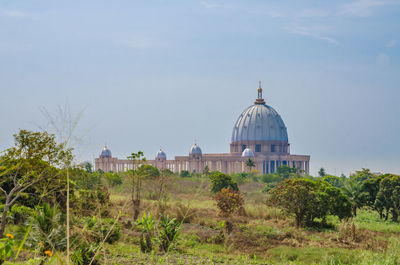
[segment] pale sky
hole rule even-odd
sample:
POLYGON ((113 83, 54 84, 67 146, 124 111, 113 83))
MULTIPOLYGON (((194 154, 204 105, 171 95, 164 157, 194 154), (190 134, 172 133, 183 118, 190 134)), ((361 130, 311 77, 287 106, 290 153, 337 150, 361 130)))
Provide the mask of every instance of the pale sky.
POLYGON ((263 82, 265 101, 279 112, 287 127, 292 154, 311 154, 311 174, 315 175, 321 166, 332 174, 345 174, 365 167, 374 171, 400 173, 400 0, 310 1, 117 1, 52 1, 48 0, 22 1, 1 0, 0 5, 0 151, 10 147, 13 142, 12 134, 21 129, 38 130, 38 125, 46 126, 46 120, 39 110, 43 107, 50 111, 56 111, 57 107, 68 105, 74 115, 85 109, 76 133, 83 140, 76 144, 78 160, 91 160, 98 156, 104 144, 108 145, 115 157, 123 158, 141 149, 151 159, 161 146, 169 158, 179 155, 186 155, 196 139, 204 153, 228 153, 233 126, 240 113, 254 102, 259 79, 263 82))

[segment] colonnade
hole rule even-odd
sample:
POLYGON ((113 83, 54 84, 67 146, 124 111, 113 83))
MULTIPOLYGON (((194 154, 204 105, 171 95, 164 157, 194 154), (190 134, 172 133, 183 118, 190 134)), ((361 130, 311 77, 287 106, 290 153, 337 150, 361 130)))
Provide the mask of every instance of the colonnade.
MULTIPOLYGON (((246 165, 247 158, 238 157, 237 159, 217 159, 213 158, 211 159, 203 158, 199 160, 182 159, 176 160, 166 160, 160 161, 152 160, 148 160, 147 163, 160 169, 168 169, 173 172, 178 173, 184 170, 191 172, 202 172, 207 165, 210 171, 219 171, 228 174, 248 171, 248 167, 246 165)), ((295 167, 299 169, 301 173, 309 174, 309 161, 304 159, 300 160, 258 159, 260 158, 253 158, 256 170, 263 174, 270 174, 276 172, 277 168, 285 165, 291 167, 295 167)), ((95 161, 95 170, 101 169, 105 172, 122 172, 133 169, 137 167, 131 160, 121 160, 114 158, 97 158, 95 161)))

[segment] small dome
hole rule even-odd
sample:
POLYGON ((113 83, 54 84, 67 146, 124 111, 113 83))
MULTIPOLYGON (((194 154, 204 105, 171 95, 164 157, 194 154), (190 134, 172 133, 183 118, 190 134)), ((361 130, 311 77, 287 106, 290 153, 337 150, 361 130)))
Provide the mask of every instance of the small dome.
POLYGON ((156 159, 165 159, 166 161, 166 153, 160 149, 156 154, 156 159))
POLYGON ((106 145, 102 150, 101 155, 100 153, 100 158, 111 158, 112 156, 110 149, 106 148, 108 147, 106 145))
POLYGON ((250 148, 246 148, 242 153, 242 157, 254 157, 254 153, 253 152, 250 148))
POLYGON ((190 155, 195 154, 201 155, 202 153, 202 151, 200 147, 196 144, 194 144, 191 148, 189 153, 190 155))

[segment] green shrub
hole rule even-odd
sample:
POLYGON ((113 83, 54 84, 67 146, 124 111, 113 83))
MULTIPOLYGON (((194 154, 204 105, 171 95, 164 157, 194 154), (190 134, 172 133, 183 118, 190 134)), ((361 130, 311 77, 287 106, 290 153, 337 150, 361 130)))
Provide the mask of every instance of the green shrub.
POLYGON ((13 205, 10 211, 10 215, 12 216, 14 224, 21 224, 25 222, 33 215, 34 215, 34 211, 32 208, 21 205, 15 204, 17 205, 13 205))
POLYGON ((122 228, 120 223, 115 221, 113 218, 107 218, 99 219, 95 217, 92 217, 92 218, 88 220, 87 225, 89 231, 92 238, 92 241, 98 243, 102 242, 104 238, 108 235, 108 236, 105 241, 106 242, 110 244, 112 244, 118 241, 121 237, 121 230, 122 228))
POLYGON ((160 249, 165 252, 169 252, 168 251, 171 245, 172 244, 177 240, 181 226, 182 223, 180 222, 175 218, 171 218, 167 215, 168 216, 161 215, 161 218, 159 226, 160 228, 160 233, 159 237, 160 241, 160 249))
POLYGON ((154 221, 151 214, 149 212, 148 217, 145 212, 141 218, 137 220, 136 224, 139 228, 141 230, 140 247, 142 252, 144 253, 148 253, 152 251, 153 250, 152 237, 152 231, 154 227, 154 221))
POLYGON ((112 187, 121 185, 123 181, 122 182, 122 178, 119 174, 110 172, 104 174, 104 177, 108 185, 112 186, 112 187))
POLYGON ((351 216, 352 205, 347 197, 337 188, 324 181, 318 180, 312 180, 301 178, 297 178, 293 179, 288 179, 280 183, 273 189, 269 193, 271 196, 267 199, 267 204, 280 208, 290 214, 295 216, 297 227, 306 226, 311 226, 315 224, 315 219, 320 218, 323 224, 324 223, 328 214, 336 215, 340 218, 346 218, 351 216))
POLYGON ((241 195, 239 191, 236 191, 231 189, 223 188, 220 192, 216 194, 215 199, 217 206, 222 214, 222 215, 227 216, 229 216, 241 207, 243 207, 244 201, 243 195, 241 195))
POLYGON ((186 170, 182 170, 180 173, 180 176, 183 177, 190 177, 191 176, 190 172, 186 170))
POLYGON ((28 235, 25 242, 25 246, 32 249, 38 249, 43 256, 45 256, 47 251, 55 251, 53 250, 64 251, 66 248, 65 221, 65 217, 56 205, 52 207, 48 204, 44 202, 43 206, 36 208, 36 213, 29 218, 25 226, 20 226, 17 231, 18 239, 28 235), (27 233, 29 228, 31 232, 27 233))
POLYGON ((0 239, 0 264, 3 264, 7 258, 9 258, 13 256, 14 254, 14 239, 13 235, 9 234, 6 234, 4 238, 0 239))
POLYGON ((279 182, 283 180, 279 175, 275 174, 267 174, 269 175, 264 175, 261 177, 261 181, 265 183, 268 183, 279 182))
POLYGON ((211 173, 210 177, 211 183, 211 192, 216 193, 220 192, 223 188, 225 188, 237 191, 239 190, 236 182, 232 180, 231 176, 228 175, 217 171, 211 173))
POLYGON ((94 259, 92 263, 90 263, 101 245, 98 243, 94 243, 88 244, 87 242, 83 242, 76 250, 72 252, 71 257, 71 259, 74 265, 90 265, 88 264, 96 265, 100 265, 100 263, 97 259, 94 259))

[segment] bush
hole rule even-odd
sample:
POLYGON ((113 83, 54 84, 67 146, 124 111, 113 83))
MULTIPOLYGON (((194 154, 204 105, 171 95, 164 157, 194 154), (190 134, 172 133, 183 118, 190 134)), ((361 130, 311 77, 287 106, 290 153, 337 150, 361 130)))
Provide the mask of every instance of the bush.
POLYGON ((108 185, 110 185, 112 187, 121 185, 123 181, 122 182, 122 178, 119 174, 110 172, 104 174, 104 177, 108 185))
POLYGON ((318 180, 312 180, 301 178, 294 179, 288 179, 280 183, 273 189, 269 193, 272 195, 267 199, 267 204, 273 206, 280 208, 290 214, 295 215, 296 223, 296 227, 309 226, 313 226, 315 218, 320 218, 324 222, 328 214, 336 215, 340 218, 350 217, 352 206, 348 198, 337 188, 324 181, 318 180))
POLYGON ((14 224, 21 224, 23 223, 33 215, 34 215, 34 211, 33 209, 22 205, 16 205, 13 205, 10 211, 10 215, 12 216, 14 224))
POLYGON ((176 216, 179 221, 183 223, 191 223, 197 216, 197 211, 189 206, 190 205, 186 205, 179 203, 177 203, 176 206, 176 211, 175 209, 176 216))
POLYGON ((152 216, 149 212, 148 217, 145 212, 142 217, 136 222, 136 225, 140 228, 141 232, 140 245, 141 251, 144 253, 148 253, 152 251, 153 250, 152 237, 152 232, 154 225, 154 219, 153 221, 152 216))
POLYGON ((160 233, 159 237, 160 241, 160 249, 165 252, 168 252, 169 249, 171 244, 175 242, 179 234, 180 228, 181 230, 181 224, 183 224, 176 219, 177 218, 172 218, 172 219, 167 215, 168 216, 161 215, 160 225, 160 233))
POLYGON ((233 213, 238 209, 243 206, 244 202, 243 196, 241 195, 239 191, 237 191, 230 189, 223 188, 215 197, 216 203, 217 201, 217 206, 220 210, 223 215, 225 216, 229 216, 233 213))
POLYGON ((46 251, 52 251, 56 250, 61 251, 65 251, 66 247, 65 222, 65 217, 56 205, 52 207, 49 204, 45 203, 41 207, 37 207, 35 214, 30 217, 25 226, 19 226, 17 233, 18 238, 22 238, 27 235, 28 235, 25 242, 26 247, 33 249, 38 249, 43 256, 46 256, 46 251), (30 226, 32 228, 28 234, 27 232, 30 226))
POLYGON ((248 179, 249 173, 243 172, 242 173, 238 173, 234 174, 231 175, 233 180, 239 184, 239 185, 244 184, 247 179, 248 179))
POLYGON ((102 242, 107 235, 109 232, 109 234, 105 242, 112 244, 119 240, 121 237, 121 225, 112 218, 107 218, 99 219, 93 216, 92 218, 88 220, 87 225, 90 235, 92 243, 93 242, 98 243, 102 242))
POLYGON ((239 190, 236 182, 232 180, 231 176, 228 175, 217 171, 216 172, 212 172, 210 176, 211 184, 211 192, 216 193, 220 192, 223 188, 225 188, 237 191, 239 190))
POLYGON ((283 180, 279 175, 275 174, 269 174, 267 175, 263 175, 261 178, 262 182, 267 183, 279 182, 283 180))
POLYGON ((7 258, 9 258, 13 256, 14 254, 14 239, 13 235, 9 234, 6 234, 5 237, 0 239, 0 264, 3 264, 7 258))
POLYGON ((84 241, 73 253, 72 251, 71 257, 72 263, 75 265, 90 265, 88 264, 96 265, 100 265, 100 262, 96 259, 94 259, 92 263, 90 263, 95 255, 101 244, 97 243, 93 243, 89 244, 85 242, 84 241))
POLYGON ((183 177, 190 177, 190 175, 191 175, 189 171, 185 170, 183 170, 180 172, 180 176, 183 177))

